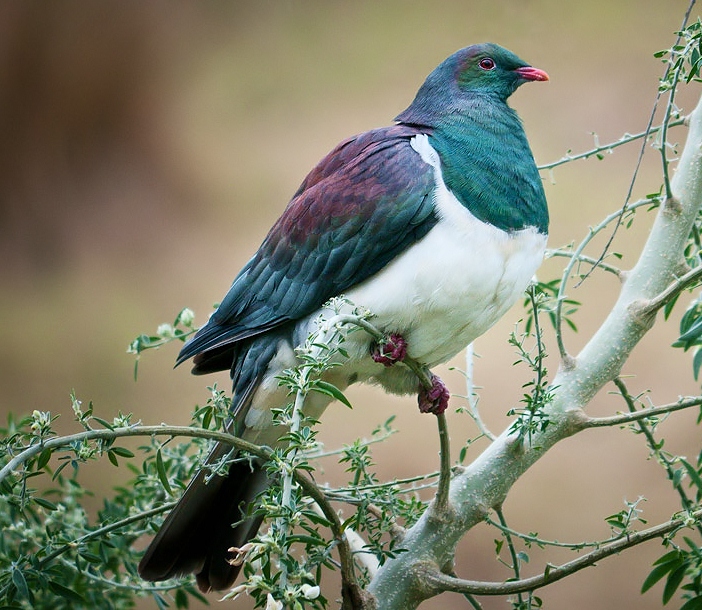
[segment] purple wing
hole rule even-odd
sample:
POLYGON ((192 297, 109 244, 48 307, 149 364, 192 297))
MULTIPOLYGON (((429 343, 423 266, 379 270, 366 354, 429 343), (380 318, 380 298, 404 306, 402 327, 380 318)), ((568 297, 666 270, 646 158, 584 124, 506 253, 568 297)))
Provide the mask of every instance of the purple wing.
POLYGON ((210 320, 180 352, 178 363, 197 355, 195 372, 203 373, 230 368, 237 349, 236 343, 309 315, 330 299, 373 275, 428 232, 438 222, 433 210, 432 194, 434 183, 432 170, 411 147, 410 140, 420 132, 416 127, 399 125, 370 131, 342 142, 310 172, 256 253, 235 279, 229 291, 210 320))

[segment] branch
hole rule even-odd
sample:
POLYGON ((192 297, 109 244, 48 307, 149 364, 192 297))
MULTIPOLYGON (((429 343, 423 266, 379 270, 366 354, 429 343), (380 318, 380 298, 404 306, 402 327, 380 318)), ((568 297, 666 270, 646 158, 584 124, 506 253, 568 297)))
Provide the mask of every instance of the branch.
MULTIPOLYGON (((665 125, 659 125, 642 132, 635 134, 626 134, 615 142, 603 145, 597 145, 592 149, 585 152, 574 155, 567 153, 560 159, 553 162, 538 166, 538 170, 550 170, 554 168, 577 160, 584 159, 594 156, 601 156, 603 152, 611 152, 618 147, 646 137, 662 130, 665 125)), ((687 119, 686 116, 672 121, 667 125, 670 127, 683 125, 687 119)))
POLYGON ((702 279, 702 266, 692 269, 672 282, 669 286, 658 295, 641 305, 640 314, 645 315, 650 315, 654 314, 672 300, 685 290, 690 289, 702 279))
POLYGON ((671 413, 676 411, 698 406, 702 406, 702 396, 692 397, 681 398, 678 402, 651 408, 642 409, 632 413, 615 415, 606 417, 586 417, 581 420, 581 424, 583 428, 587 428, 619 426, 671 413))
POLYGON ((57 449, 84 441, 97 440, 113 440, 124 437, 153 436, 183 436, 191 438, 201 438, 217 441, 237 448, 265 460, 270 458, 271 453, 269 449, 255 445, 225 432, 182 426, 143 426, 118 427, 111 429, 94 429, 70 435, 52 438, 27 448, 10 460, 0 471, 0 482, 15 471, 21 464, 35 457, 46 449, 57 449))
POLYGON ((449 434, 445 413, 437 414, 437 422, 439 431, 440 447, 440 472, 437 491, 435 499, 430 508, 438 518, 444 518, 450 513, 449 498, 449 489, 451 477, 451 464, 449 434))
POLYGON ((427 584, 435 590, 435 594, 447 591, 465 594, 486 595, 508 595, 529 592, 553 583, 583 569, 594 565, 601 560, 653 539, 662 537, 682 527, 689 527, 699 522, 702 517, 702 508, 692 512, 676 517, 669 521, 647 529, 630 533, 625 537, 602 546, 560 566, 548 566, 542 574, 520 580, 505 582, 486 582, 461 579, 444 574, 428 563, 418 564, 415 568, 421 578, 426 580, 427 584))

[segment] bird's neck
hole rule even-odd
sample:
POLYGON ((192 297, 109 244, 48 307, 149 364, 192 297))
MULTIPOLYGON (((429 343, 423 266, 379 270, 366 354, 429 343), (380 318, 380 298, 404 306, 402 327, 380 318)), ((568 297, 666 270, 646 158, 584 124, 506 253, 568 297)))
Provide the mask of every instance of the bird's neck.
POLYGON ((509 232, 535 226, 542 234, 548 231, 548 213, 541 180, 520 121, 516 113, 505 103, 478 99, 470 107, 444 117, 440 124, 434 127, 430 136, 430 143, 440 156, 443 179, 447 187, 472 214, 481 220, 509 232))

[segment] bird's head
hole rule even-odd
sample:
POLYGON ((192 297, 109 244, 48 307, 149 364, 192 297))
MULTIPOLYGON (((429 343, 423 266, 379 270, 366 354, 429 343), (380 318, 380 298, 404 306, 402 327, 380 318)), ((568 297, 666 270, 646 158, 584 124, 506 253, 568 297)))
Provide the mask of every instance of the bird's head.
POLYGON ((463 103, 481 95, 488 95, 503 102, 523 83, 531 81, 549 81, 547 73, 530 65, 508 50, 494 43, 484 43, 463 48, 449 57, 430 73, 410 107, 396 118, 400 122, 431 125, 431 120, 448 112, 455 112, 463 103))
POLYGON ((548 75, 542 70, 532 67, 508 50, 493 43, 486 43, 467 47, 457 52, 446 60, 435 70, 443 73, 441 77, 450 80, 454 80, 459 90, 465 92, 482 92, 494 94, 506 100, 521 84, 530 81, 545 81, 549 79, 548 75))

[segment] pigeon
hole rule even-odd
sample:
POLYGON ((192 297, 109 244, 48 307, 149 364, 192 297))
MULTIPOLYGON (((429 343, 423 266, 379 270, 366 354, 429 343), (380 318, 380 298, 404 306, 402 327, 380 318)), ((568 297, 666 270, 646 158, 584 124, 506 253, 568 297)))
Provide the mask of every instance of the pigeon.
MULTIPOLYGON (((373 383, 396 395, 417 394, 420 411, 438 414, 447 409, 449 392, 438 376, 432 375, 432 388, 424 387, 409 368, 398 363, 408 357, 428 367, 444 363, 489 329, 522 296, 544 256, 549 218, 542 182, 519 117, 506 101, 522 83, 549 80, 548 75, 495 43, 468 46, 452 54, 430 73, 409 106, 391 124, 343 140, 308 174, 251 259, 245 264, 209 321, 184 346, 176 363, 193 358, 195 375, 228 370, 234 383, 229 432, 258 445, 274 447, 288 430, 274 423, 272 411, 289 402, 288 391, 278 380, 283 371, 299 364, 296 351, 316 329, 320 316, 333 316, 329 302, 336 297, 348 313, 362 307, 372 315, 370 322, 388 338, 380 343, 361 330, 345 337, 343 359, 323 377, 341 391, 356 382, 373 383)), ((151 582, 194 573, 202 591, 228 589, 242 567, 228 559, 257 534, 263 518, 247 509, 271 483, 263 465, 247 460, 233 460, 226 476, 209 477, 206 467, 197 473, 147 549, 139 565, 140 576, 151 582)), ((306 398, 305 413, 317 420, 333 398, 316 391, 306 398)), ((207 461, 211 464, 231 454, 231 446, 216 444, 207 461)))

